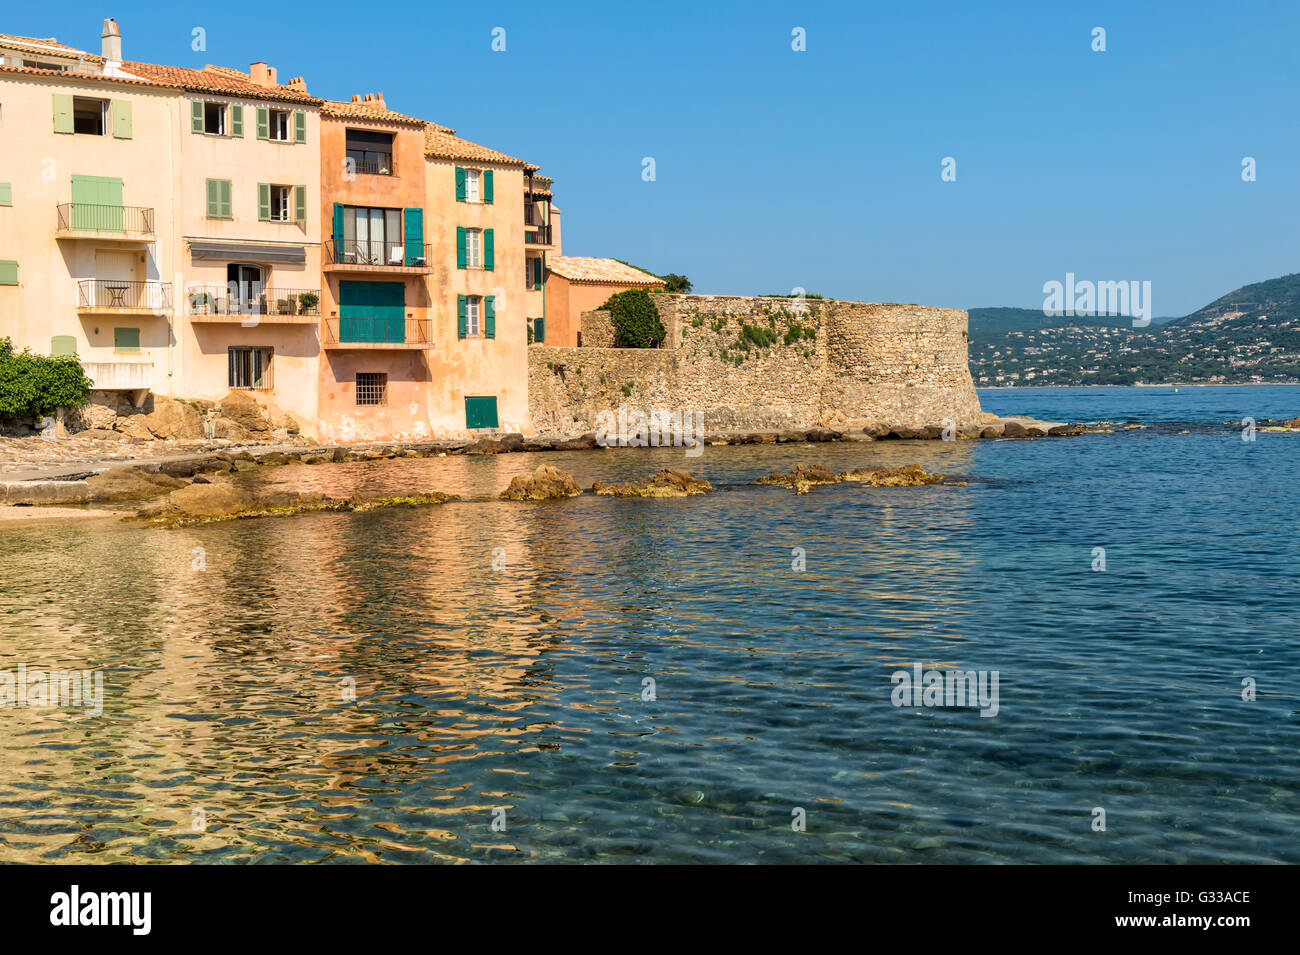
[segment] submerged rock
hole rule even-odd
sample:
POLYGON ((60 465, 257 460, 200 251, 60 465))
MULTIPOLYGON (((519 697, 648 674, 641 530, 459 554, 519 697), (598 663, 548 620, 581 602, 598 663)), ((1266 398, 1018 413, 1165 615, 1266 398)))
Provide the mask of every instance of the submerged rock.
POLYGON ((344 499, 327 497, 317 492, 299 492, 271 489, 249 489, 225 481, 193 484, 171 492, 165 500, 151 503, 138 511, 137 518, 172 527, 222 520, 277 516, 326 511, 341 512, 371 510, 390 507, 409 507, 439 504, 456 499, 454 495, 436 492, 394 496, 357 495, 344 499))
POLYGON ((931 474, 916 464, 910 464, 897 468, 892 468, 880 466, 876 467, 855 469, 842 472, 839 476, 841 480, 869 484, 873 486, 916 486, 941 482, 945 476, 941 474, 931 474))
POLYGON ((696 477, 689 472, 676 469, 662 469, 644 483, 628 482, 607 484, 600 482, 594 482, 592 489, 594 493, 605 496, 662 498, 667 497, 680 497, 708 493, 713 489, 711 484, 706 480, 696 477))
POLYGON ((502 500, 535 501, 565 498, 581 495, 581 491, 571 474, 561 471, 550 465, 541 465, 530 475, 519 475, 512 479, 507 489, 500 494, 502 500))
POLYGON ((107 502, 141 500, 159 496, 184 485, 184 481, 166 474, 129 466, 120 466, 89 478, 85 481, 89 494, 88 500, 99 502, 107 502))
POLYGON ((810 486, 839 483, 841 476, 821 465, 798 465, 788 473, 776 472, 752 482, 752 484, 767 485, 774 484, 788 487, 799 493, 806 493, 810 486))

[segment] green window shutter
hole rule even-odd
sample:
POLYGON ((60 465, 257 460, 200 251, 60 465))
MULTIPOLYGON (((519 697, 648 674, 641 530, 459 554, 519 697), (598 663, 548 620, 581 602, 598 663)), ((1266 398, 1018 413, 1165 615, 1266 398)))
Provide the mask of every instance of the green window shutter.
POLYGON ((17 261, 11 260, 0 260, 0 285, 5 285, 14 286, 18 285, 18 278, 17 273, 18 265, 17 261))
POLYGON ((466 295, 457 295, 457 302, 458 315, 457 328, 457 337, 461 339, 466 338, 467 334, 466 295))
POLYGON ((220 186, 220 215, 224 218, 233 218, 232 187, 232 182, 228 180, 219 180, 220 186))
POLYGON ((466 418, 466 429, 491 428, 499 427, 496 396, 467 396, 465 400, 466 418))
POLYGON ((206 179, 206 196, 207 218, 216 218, 220 216, 220 184, 218 180, 210 179, 206 179))
POLYGON ((113 137, 119 139, 132 139, 132 103, 128 100, 115 99, 110 101, 110 112, 113 137))
POLYGON ((74 132, 73 115, 73 97, 69 94, 54 93, 53 98, 53 132, 58 133, 65 133, 70 134, 74 132))
POLYGON ((140 352, 140 328, 114 328, 114 347, 116 352, 140 352))
POLYGON ((306 185, 296 185, 294 188, 294 221, 300 223, 305 223, 307 218, 306 197, 306 185))
POLYGON ((533 284, 534 290, 541 290, 543 281, 542 258, 536 256, 533 260, 533 265, 534 279, 533 284))
POLYGON ((239 104, 232 104, 230 108, 230 132, 233 137, 244 137, 243 114, 243 106, 239 104))
POLYGON ((404 249, 405 265, 413 266, 424 259, 423 226, 423 210, 419 208, 405 208, 404 213, 404 249))
POLYGON ((76 336, 57 335, 52 337, 51 342, 51 357, 76 357, 76 336))
POLYGON ((0 183, 0 206, 12 206, 12 188, 10 183, 0 183))
POLYGON ((462 269, 466 268, 467 259, 466 250, 466 229, 463 227, 457 227, 457 268, 462 269))
POLYGON ((343 247, 345 230, 344 229, 344 205, 339 202, 334 202, 332 209, 332 237, 334 252, 334 262, 339 263, 344 262, 344 251, 343 247))
POLYGON ((465 184, 466 174, 464 167, 455 167, 455 180, 456 200, 464 202, 466 198, 466 188, 465 184))
POLYGON ((269 140, 269 108, 265 107, 256 107, 256 137, 260 140, 269 140))
POLYGON ((494 270, 494 229, 485 229, 483 232, 483 265, 486 270, 494 270))
POLYGON ((484 337, 492 340, 495 336, 495 305, 494 296, 487 296, 484 300, 484 337))
POLYGON ((198 99, 191 102, 191 123, 192 133, 204 133, 204 103, 198 99))
POLYGON ((293 112, 294 143, 306 143, 306 112, 302 110, 297 110, 293 112))
POLYGON ((545 343, 545 317, 540 317, 533 319, 534 343, 545 343))
POLYGON ((270 193, 271 185, 264 183, 258 183, 258 213, 259 221, 270 221, 271 215, 271 211, 270 207, 271 201, 270 193))
POLYGON ((486 204, 493 204, 494 198, 493 170, 487 169, 482 172, 483 186, 483 199, 486 204))

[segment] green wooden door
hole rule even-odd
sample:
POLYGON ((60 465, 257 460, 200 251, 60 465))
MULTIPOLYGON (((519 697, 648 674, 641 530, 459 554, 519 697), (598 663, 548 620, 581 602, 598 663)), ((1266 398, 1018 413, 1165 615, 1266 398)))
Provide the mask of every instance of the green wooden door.
POLYGON ((467 429, 492 428, 498 428, 497 396, 467 396, 465 400, 467 429))
POLYGON ((83 231, 123 232, 123 180, 119 178, 73 175, 71 185, 73 212, 73 229, 83 231))
POLYGON ((400 282, 378 282, 340 281, 339 286, 340 341, 356 343, 405 343, 405 317, 404 284, 400 282))

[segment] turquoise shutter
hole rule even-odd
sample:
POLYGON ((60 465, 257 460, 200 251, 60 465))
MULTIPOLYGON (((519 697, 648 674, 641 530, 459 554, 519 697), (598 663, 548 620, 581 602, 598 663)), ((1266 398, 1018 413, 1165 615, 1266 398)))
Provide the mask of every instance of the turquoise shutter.
POLYGON ((258 215, 259 221, 269 221, 271 217, 271 208, 270 185, 265 183, 258 183, 258 215))
POLYGON ((484 337, 492 340, 495 336, 495 309, 494 296, 487 296, 484 300, 484 337))
POLYGON ((457 295, 457 301, 458 316, 457 325, 457 337, 462 339, 467 337, 466 295, 457 295))
POLYGON ((260 140, 269 140, 269 108, 265 107, 256 107, 256 138, 260 140))
POLYGON ((541 290, 542 286, 542 257, 535 257, 533 260, 533 265, 534 279, 533 284, 534 290, 541 290))
POLYGON ((294 134, 294 143, 306 143, 306 113, 302 110, 297 110, 293 112, 294 134))
POLYGON ((456 248, 457 256, 457 268, 462 269, 466 268, 467 259, 466 252, 466 231, 464 227, 457 227, 457 244, 456 248))
POLYGON ((74 132, 73 113, 73 97, 69 94, 60 94, 56 93, 52 95, 53 109, 53 132, 58 133, 65 133, 70 134, 74 132))
POLYGON ((110 112, 113 137, 119 139, 132 139, 132 103, 128 100, 112 99, 110 103, 110 112))
POLYGON ((232 137, 244 137, 243 116, 243 107, 239 104, 232 104, 230 108, 231 123, 230 132, 232 137))
POLYGON ((336 201, 333 205, 332 224, 332 235, 334 251, 334 262, 339 263, 344 262, 344 251, 343 247, 344 237, 344 205, 336 201))
POLYGON ((546 338, 545 317, 534 318, 533 324, 534 334, 534 343, 544 343, 546 338))
MULTIPOLYGON (((455 167, 455 192, 457 201, 465 201, 466 194, 465 180, 466 176, 464 167, 455 167)), ((69 104, 69 115, 71 108, 69 104)))
POLYGON ((195 100, 191 102, 191 125, 192 133, 204 133, 204 105, 202 101, 195 100))
POLYGON ((294 218, 297 223, 305 223, 307 218, 306 201, 306 185, 296 185, 294 188, 294 218))
POLYGON ((485 229, 483 232, 483 265, 486 270, 494 270, 494 229, 485 229))
POLYGON ((493 170, 487 169, 482 172, 483 184, 483 201, 488 204, 493 204, 494 200, 493 170))
POLYGON ((404 229, 405 263, 408 266, 416 265, 418 260, 424 259, 423 243, 422 208, 406 208, 404 212, 404 229))

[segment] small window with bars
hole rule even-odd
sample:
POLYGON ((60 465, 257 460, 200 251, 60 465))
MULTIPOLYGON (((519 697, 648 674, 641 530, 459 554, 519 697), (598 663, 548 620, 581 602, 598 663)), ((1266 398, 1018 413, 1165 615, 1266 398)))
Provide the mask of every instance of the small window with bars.
POLYGON ((228 352, 228 388, 235 390, 270 390, 272 386, 271 381, 271 362, 273 349, 256 347, 229 347, 228 352))
POLYGON ((355 387, 356 405, 382 405, 386 403, 387 373, 357 373, 355 387))

